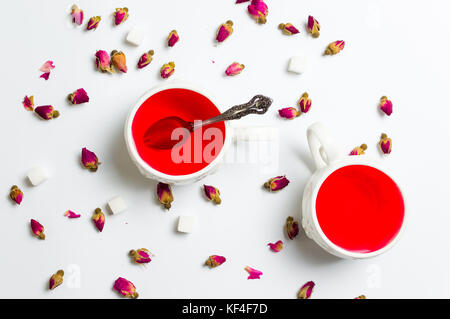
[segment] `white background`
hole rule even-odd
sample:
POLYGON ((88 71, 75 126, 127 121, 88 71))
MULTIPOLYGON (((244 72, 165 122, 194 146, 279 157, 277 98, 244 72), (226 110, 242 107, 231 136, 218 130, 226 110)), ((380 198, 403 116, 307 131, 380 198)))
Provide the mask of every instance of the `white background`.
POLYGON ((310 280, 317 282, 313 298, 351 298, 364 293, 370 298, 450 297, 450 282, 448 186, 449 91, 449 4, 445 1, 268 1, 269 15, 266 25, 257 25, 247 12, 247 4, 234 5, 235 0, 149 1, 77 1, 87 18, 100 14, 103 20, 97 30, 87 32, 71 25, 69 14, 72 1, 31 1, 15 0, 2 7, 1 90, 1 136, 0 181, 4 196, 0 204, 0 296, 10 298, 118 298, 111 285, 119 275, 131 280, 143 298, 295 298, 300 285, 310 280), (127 155, 122 132, 128 110, 147 89, 164 82, 159 76, 159 67, 170 60, 176 63, 174 78, 197 83, 217 97, 223 108, 244 102, 260 92, 275 99, 272 109, 264 116, 251 116, 241 121, 245 124, 275 126, 279 131, 279 168, 269 173, 252 164, 224 164, 217 173, 194 185, 175 187, 173 208, 166 213, 155 200, 155 183, 142 177, 127 155), (305 134, 307 126, 321 120, 333 130, 344 152, 364 142, 369 145, 368 154, 383 161, 395 174, 405 192, 408 217, 407 229, 396 247, 384 255, 365 261, 340 260, 323 251, 302 233, 294 242, 287 240, 282 229, 287 215, 299 216, 303 189, 314 168, 308 151, 305 134), (125 51, 129 68, 128 74, 105 75, 95 70, 94 55, 97 49, 125 51), (93 209, 102 206, 115 195, 122 195, 129 205, 128 212, 115 216, 107 214, 104 232, 98 233, 91 220, 93 209), (292 121, 281 120, 276 109, 295 105, 304 90, 310 93, 313 103, 311 112, 292 121), (45 122, 23 108, 21 101, 25 95, 34 95, 37 105, 53 104, 61 113, 60 118, 45 122), (309 58, 309 70, 302 75, 288 74, 286 70, 288 59, 302 50, 309 58), (42 164, 51 174, 51 179, 37 187, 28 186, 25 179, 27 169, 42 164), (82 146, 95 151, 102 163, 97 173, 84 170, 79 163, 82 146), (131 263, 127 251, 145 246, 157 256, 145 268, 131 263), (285 173, 292 183, 282 191, 272 195, 260 187, 268 178, 285 173), (177 217, 184 214, 198 216, 197 230, 189 235, 175 233, 177 217), (222 194, 223 204, 217 207, 204 199, 201 193, 202 182, 217 186, 222 194), (214 45, 216 28, 228 19, 234 20, 234 34, 221 45, 214 45), (70 107, 65 96, 81 87, 85 88, 92 100, 87 104, 70 107), (145 40, 140 47, 132 47, 125 43, 126 34, 134 26, 145 28, 145 40), (393 138, 393 152, 383 159, 375 146, 382 131, 393 138), (315 15, 322 27, 320 38, 314 39, 306 33, 304 26, 309 14, 315 15), (131 17, 123 24, 114 28, 110 15, 116 7, 129 7, 131 17), (335 40, 346 40, 345 49, 336 57, 321 56, 328 43, 335 40), (61 268, 66 271, 63 285, 52 291, 46 290, 49 276, 61 268), (382 94, 393 100, 394 112, 391 117, 383 116, 376 107, 382 94), (31 235, 29 219, 34 217, 45 226, 46 240, 42 241, 31 235), (155 49, 154 62, 144 70, 137 70, 135 66, 140 55, 150 49, 155 49), (201 266, 210 254, 224 255, 228 262, 213 270, 201 266), (18 207, 8 199, 9 187, 18 184, 24 192, 24 202, 18 207), (247 66, 240 76, 224 77, 224 69, 235 60, 247 66), (281 34, 277 27, 280 22, 292 22, 302 33, 291 37, 281 34), (47 82, 40 78, 39 67, 50 58, 56 66, 47 82), (172 29, 177 29, 181 38, 174 48, 166 48, 166 37, 172 29), (264 272, 261 280, 247 280, 246 264, 264 272), (285 240, 285 249, 276 255, 266 245, 279 239, 285 240), (80 219, 70 220, 62 215, 68 208, 83 215, 80 219))

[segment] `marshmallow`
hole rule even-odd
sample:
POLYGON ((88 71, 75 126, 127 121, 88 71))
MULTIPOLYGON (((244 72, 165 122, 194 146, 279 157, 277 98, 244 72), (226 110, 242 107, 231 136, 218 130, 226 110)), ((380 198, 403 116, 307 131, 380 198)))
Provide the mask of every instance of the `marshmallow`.
POLYGON ((307 63, 307 59, 305 55, 301 54, 300 55, 292 57, 291 58, 289 61, 288 67, 288 71, 291 72, 300 74, 305 72, 306 70, 307 63))
POLYGON ((144 34, 142 30, 138 28, 133 28, 128 34, 126 38, 126 41, 133 45, 138 46, 140 45, 144 37, 144 34))
POLYGON ((124 200, 121 196, 116 196, 107 203, 108 206, 112 214, 117 215, 115 214, 119 214, 126 210, 127 208, 126 202, 124 200))
POLYGON ((41 167, 34 167, 28 171, 27 176, 30 182, 33 186, 36 186, 40 184, 48 179, 48 175, 45 169, 41 167))
POLYGON ((177 231, 180 232, 187 233, 191 233, 193 229, 193 226, 195 221, 195 217, 193 216, 179 216, 178 223, 177 231))

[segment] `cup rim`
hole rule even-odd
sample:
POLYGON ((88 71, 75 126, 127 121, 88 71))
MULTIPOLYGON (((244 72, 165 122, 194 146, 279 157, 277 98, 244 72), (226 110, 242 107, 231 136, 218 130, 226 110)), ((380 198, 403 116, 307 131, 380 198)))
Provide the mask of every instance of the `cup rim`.
POLYGON ((137 111, 144 102, 150 97, 159 92, 170 89, 185 89, 190 90, 202 95, 212 102, 217 109, 221 112, 216 99, 199 86, 186 82, 177 80, 173 80, 168 83, 155 86, 144 93, 136 102, 129 112, 125 126, 125 132, 127 148, 130 155, 142 169, 154 176, 163 180, 167 180, 175 183, 198 178, 209 171, 221 161, 225 153, 225 151, 231 141, 230 130, 230 124, 225 121, 225 137, 223 145, 218 155, 205 167, 200 170, 190 174, 182 175, 172 175, 161 172, 155 169, 142 159, 137 150, 135 142, 132 133, 132 125, 137 111))

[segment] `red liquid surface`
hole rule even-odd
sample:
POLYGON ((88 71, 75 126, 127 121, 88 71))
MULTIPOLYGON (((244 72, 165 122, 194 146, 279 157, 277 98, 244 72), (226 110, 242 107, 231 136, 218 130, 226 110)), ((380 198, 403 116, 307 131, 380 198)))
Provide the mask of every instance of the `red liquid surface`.
MULTIPOLYGON (((193 134, 185 141, 186 145, 190 145, 191 149, 191 162, 176 163, 172 160, 171 149, 161 149, 151 148, 145 145, 144 140, 144 136, 149 127, 154 123, 160 119, 172 116, 177 116, 187 121, 204 120, 220 114, 220 112, 214 104, 204 96, 196 92, 185 89, 168 89, 159 92, 148 98, 139 108, 135 115, 132 125, 132 134, 138 153, 143 160, 153 168, 160 172, 170 175, 188 175, 199 171, 209 165, 202 156, 201 160, 196 162, 194 156, 194 148, 196 144, 194 142, 193 134)), ((225 136, 225 124, 222 122, 206 126, 199 130, 204 130, 210 127, 215 127, 221 130, 223 138, 220 142, 221 147, 217 148, 213 158, 219 154, 224 142, 225 136)), ((201 143, 202 152, 211 140, 206 140, 201 143)))
POLYGON ((392 179, 380 170, 364 165, 350 165, 338 169, 326 178, 319 190, 316 201, 316 211, 319 224, 326 237, 337 246, 349 251, 363 253, 369 253, 383 248, 393 240, 400 230, 404 217, 404 202, 400 190, 392 179))

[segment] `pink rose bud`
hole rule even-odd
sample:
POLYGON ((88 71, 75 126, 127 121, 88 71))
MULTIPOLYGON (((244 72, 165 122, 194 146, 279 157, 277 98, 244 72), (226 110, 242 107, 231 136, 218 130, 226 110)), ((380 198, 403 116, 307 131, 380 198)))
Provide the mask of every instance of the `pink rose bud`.
POLYGON ((391 138, 387 138, 389 137, 384 133, 382 133, 381 138, 379 144, 381 151, 386 155, 391 153, 392 146, 392 142, 391 138))
POLYGON ((167 63, 162 66, 160 71, 161 77, 165 79, 168 78, 174 73, 175 69, 175 64, 174 62, 170 62, 168 63, 167 63))
POLYGON ((367 145, 366 144, 362 144, 358 147, 356 147, 348 154, 352 156, 355 155, 361 155, 365 154, 365 150, 367 149, 367 145))
POLYGON ((103 72, 115 73, 111 66, 110 58, 107 52, 103 50, 98 50, 95 55, 96 59, 96 65, 97 69, 103 72))
POLYGON ((212 186, 204 185, 204 193, 206 197, 209 201, 212 201, 217 204, 221 204, 220 191, 216 188, 212 186))
POLYGON ((97 171, 98 167, 101 163, 102 162, 99 162, 97 157, 95 153, 90 151, 85 147, 83 149, 82 147, 81 158, 81 162, 83 166, 93 172, 97 171))
POLYGON ((20 205, 23 199, 23 192, 19 189, 17 185, 13 185, 10 190, 10 194, 9 195, 12 201, 13 200, 16 204, 20 205))
POLYGON ((32 232, 40 239, 44 240, 45 239, 44 228, 39 222, 33 219, 31 219, 30 223, 32 232))
POLYGON ((236 62, 234 62, 226 69, 225 74, 228 76, 232 76, 240 74, 245 67, 244 65, 236 62))
POLYGON ((35 113, 45 120, 51 120, 51 119, 59 117, 60 113, 58 112, 60 111, 54 110, 53 106, 49 105, 44 105, 46 106, 40 106, 35 108, 35 113))
POLYGON ((78 218, 82 216, 80 214, 76 214, 76 213, 70 210, 69 210, 65 212, 64 215, 65 216, 71 219, 74 218, 78 218))
POLYGON ((168 45, 169 47, 173 47, 179 40, 179 36, 176 30, 172 30, 169 34, 168 39, 168 45))
POLYGON ((305 92, 301 97, 298 103, 301 113, 307 113, 310 109, 311 108, 312 102, 308 97, 308 93, 305 92))
POLYGON ((58 270, 57 273, 52 275, 49 281, 49 289, 52 290, 62 284, 63 282, 64 271, 62 270, 58 270))
POLYGON ((154 50, 147 51, 149 52, 143 54, 140 58, 137 65, 139 69, 141 69, 145 67, 151 63, 153 58, 154 52, 154 50))
POLYGON ((27 97, 29 96, 25 96, 23 102, 22 102, 25 109, 29 111, 33 111, 34 109, 34 98, 33 96, 27 97))
POLYGON ((79 9, 77 5, 73 5, 72 8, 71 14, 73 23, 80 25, 83 23, 84 14, 83 10, 79 9))
POLYGON ((101 17, 99 16, 94 16, 90 18, 87 24, 87 30, 94 30, 98 27, 100 20, 101 22, 101 17))
POLYGON ((309 281, 303 285, 298 293, 298 299, 310 299, 312 293, 314 288, 315 284, 313 281, 309 281))
POLYGON ((264 24, 266 23, 266 18, 268 14, 268 8, 264 1, 260 0, 252 0, 250 5, 248 7, 248 11, 251 16, 255 19, 257 23, 264 24))
POLYGON ((393 109, 393 105, 391 101, 385 96, 384 96, 382 97, 381 97, 379 105, 380 109, 387 115, 390 116, 392 113, 393 109))
POLYGON ((103 212, 102 212, 100 208, 96 208, 94 213, 92 219, 95 225, 100 232, 103 230, 105 221, 105 216, 103 212))
POLYGON ((292 107, 289 107, 285 108, 278 110, 280 117, 282 117, 288 119, 292 119, 301 115, 301 112, 298 112, 296 108, 292 107))
POLYGON ((299 231, 299 225, 297 221, 294 221, 293 217, 289 216, 286 221, 286 223, 285 227, 288 238, 292 240, 293 239, 298 235, 299 231))
POLYGON ((78 89, 74 92, 68 95, 68 97, 69 101, 73 104, 80 104, 89 102, 89 98, 86 91, 82 88, 78 89))
POLYGON ((120 52, 115 50, 114 49, 111 53, 111 61, 114 66, 119 70, 124 73, 126 73, 128 69, 127 70, 126 62, 126 58, 125 54, 121 51, 120 52))
POLYGON ((355 298, 353 299, 367 299, 365 295, 361 295, 355 298))
POLYGON ((269 181, 264 184, 264 187, 268 189, 271 193, 272 192, 278 191, 284 188, 288 185, 290 181, 284 176, 279 176, 269 179, 269 181))
POLYGON ((246 266, 245 269, 249 274, 248 278, 246 279, 260 279, 260 276, 264 274, 260 271, 255 269, 248 266, 246 266))
POLYGON ((229 20, 222 24, 221 24, 217 31, 216 37, 216 41, 220 43, 226 40, 233 32, 233 22, 230 20, 229 20))
POLYGON ((290 23, 286 23, 286 24, 281 23, 280 25, 279 23, 279 29, 282 30, 283 33, 287 35, 291 35, 298 34, 299 32, 299 30, 290 23))
POLYGON ((268 243, 269 248, 274 252, 280 252, 283 248, 283 242, 280 240, 276 241, 278 242, 272 243, 268 243))
POLYGON ((342 50, 343 50, 345 45, 345 41, 341 40, 339 40, 331 43, 330 43, 325 51, 325 55, 334 55, 338 53, 342 50))
POLYGON ((320 27, 319 23, 313 16, 309 16, 308 19, 307 29, 310 34, 315 38, 319 37, 320 33, 320 27))
POLYGON ((211 267, 209 268, 214 268, 219 266, 223 264, 226 260, 226 258, 222 256, 216 255, 212 255, 206 260, 205 265, 211 267))
POLYGON ((129 15, 128 12, 128 8, 124 7, 125 8, 116 8, 116 10, 114 14, 114 19, 115 25, 120 25, 121 23, 126 21, 129 15))
POLYGON ((170 185, 160 182, 157 185, 157 196, 159 201, 166 209, 170 209, 171 208, 171 204, 173 201, 173 196, 170 185))
POLYGON ((147 249, 143 248, 141 248, 139 249, 130 251, 130 256, 132 256, 134 262, 138 264, 145 264, 151 262, 150 253, 147 249))
POLYGON ((136 288, 132 282, 127 280, 127 279, 120 277, 115 281, 113 288, 115 290, 122 295, 126 297, 135 299, 138 298, 138 293, 136 292, 136 288))

